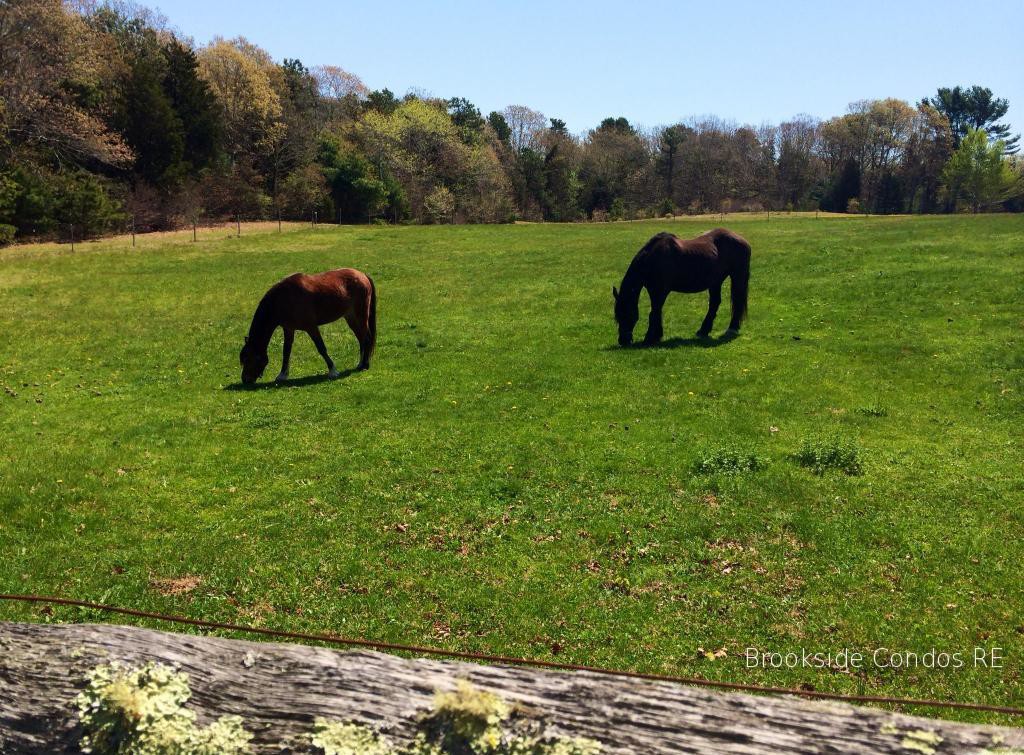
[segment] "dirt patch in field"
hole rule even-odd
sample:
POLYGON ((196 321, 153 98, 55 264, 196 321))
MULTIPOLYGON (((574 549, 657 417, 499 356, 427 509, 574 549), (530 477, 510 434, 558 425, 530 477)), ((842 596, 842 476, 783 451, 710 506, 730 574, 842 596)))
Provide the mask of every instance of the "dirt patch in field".
POLYGON ((198 587, 202 582, 202 577, 195 575, 181 575, 183 576, 172 578, 151 578, 149 582, 150 588, 166 596, 172 596, 190 593, 198 587))

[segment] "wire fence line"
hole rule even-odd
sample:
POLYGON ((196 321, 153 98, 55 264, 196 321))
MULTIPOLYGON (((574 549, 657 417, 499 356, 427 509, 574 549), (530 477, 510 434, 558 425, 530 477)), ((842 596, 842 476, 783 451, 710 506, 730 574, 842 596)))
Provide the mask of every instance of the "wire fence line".
POLYGON ((977 703, 927 699, 833 693, 814 690, 712 680, 700 678, 640 672, 468 651, 463 651, 317 633, 294 632, 205 620, 73 599, 33 594, 0 594, 0 601, 12 603, 61 605, 202 628, 252 634, 279 639, 288 639, 419 655, 451 658, 470 661, 565 671, 580 671, 603 675, 672 683, 742 692, 792 696, 855 703, 889 704, 998 713, 1013 716, 1024 716, 1024 708, 977 703))
MULTIPOLYGON (((202 235, 227 231, 228 235, 241 236, 248 230, 266 231, 308 228, 316 228, 325 223, 317 211, 311 211, 308 217, 301 219, 276 217, 237 216, 213 219, 206 217, 176 223, 169 227, 154 228, 140 224, 134 215, 122 221, 105 223, 101 230, 94 229, 88 232, 79 223, 62 223, 51 233, 31 236, 16 243, 15 246, 51 243, 70 246, 72 252, 81 244, 100 241, 109 242, 124 239, 128 247, 135 248, 142 239, 166 239, 187 235, 192 242, 198 242, 202 235)), ((761 210, 654 216, 646 218, 613 220, 607 219, 582 220, 563 223, 547 223, 553 225, 569 225, 603 223, 628 223, 660 221, 672 222, 704 220, 708 222, 724 222, 731 220, 772 222, 788 218, 810 218, 820 219, 837 218, 860 219, 896 216, 873 216, 867 213, 853 214, 818 211, 781 211, 761 210)), ((516 221, 530 224, 548 221, 516 221)), ((378 218, 370 225, 382 222, 378 218)), ((339 225, 328 220, 327 225, 339 225)))
MULTIPOLYGON (((109 232, 101 235, 94 234, 83 238, 77 226, 64 225, 59 235, 20 241, 3 249, 0 253, 19 250, 34 251, 61 250, 68 252, 78 252, 87 248, 97 248, 133 250, 143 251, 167 244, 202 244, 207 241, 234 238, 243 238, 255 234, 285 234, 299 230, 309 230, 313 225, 308 221, 247 220, 217 222, 211 221, 168 229, 144 231, 132 228, 130 224, 120 227, 111 227, 109 232)), ((317 222, 316 229, 322 225, 317 222)))

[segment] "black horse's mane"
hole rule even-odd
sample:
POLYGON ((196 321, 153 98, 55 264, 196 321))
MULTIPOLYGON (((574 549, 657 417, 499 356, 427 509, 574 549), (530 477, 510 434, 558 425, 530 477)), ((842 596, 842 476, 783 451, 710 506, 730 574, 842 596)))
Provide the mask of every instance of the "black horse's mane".
POLYGON ((636 254, 630 263, 622 280, 620 294, 625 293, 630 296, 637 294, 644 285, 646 263, 648 255, 654 250, 667 242, 674 244, 679 244, 679 237, 669 232, 659 232, 649 239, 646 243, 636 254))

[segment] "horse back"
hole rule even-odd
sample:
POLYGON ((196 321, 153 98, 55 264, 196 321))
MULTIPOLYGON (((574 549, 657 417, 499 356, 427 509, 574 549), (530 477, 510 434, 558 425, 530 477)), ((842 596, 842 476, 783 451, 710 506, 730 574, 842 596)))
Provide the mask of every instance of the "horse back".
POLYGON ((343 268, 315 274, 294 273, 276 284, 278 304, 282 323, 297 330, 305 330, 335 321, 366 305, 372 285, 367 276, 356 269, 343 268))
POLYGON ((717 228, 694 238, 682 240, 673 234, 663 232, 656 235, 641 249, 634 262, 646 272, 645 279, 657 286, 684 293, 695 293, 720 284, 723 279, 737 270, 745 269, 749 264, 750 246, 741 236, 723 228, 717 228))
POLYGON ((639 264, 645 271, 646 282, 662 289, 688 293, 693 293, 707 289, 718 276, 719 263, 717 250, 710 238, 701 237, 683 240, 670 233, 659 233, 648 242, 638 255, 639 264))
POLYGON ((746 269, 749 265, 751 250, 750 244, 741 236, 725 228, 716 228, 702 235, 687 240, 675 239, 676 244, 683 257, 695 268, 704 269, 709 265, 722 275, 727 276, 736 271, 746 269))
POLYGON ((704 235, 711 239, 721 257, 727 259, 731 266, 744 263, 749 263, 751 252, 751 246, 742 236, 724 228, 717 228, 704 235))

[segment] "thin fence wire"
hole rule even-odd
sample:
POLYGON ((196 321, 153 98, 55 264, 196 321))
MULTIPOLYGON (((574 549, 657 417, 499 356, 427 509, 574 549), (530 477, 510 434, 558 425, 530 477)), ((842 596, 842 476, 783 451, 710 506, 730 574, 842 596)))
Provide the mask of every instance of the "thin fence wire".
MULTIPOLYGON (((169 237, 190 232, 191 242, 198 242, 204 232, 234 231, 228 235, 243 237, 246 231, 282 230, 285 223, 296 228, 317 228, 324 222, 314 210, 302 217, 283 219, 280 213, 265 217, 235 215, 221 218, 199 217, 183 220, 166 227, 156 227, 140 222, 138 216, 132 215, 121 221, 105 223, 101 232, 88 232, 80 223, 62 223, 53 233, 19 239, 18 244, 54 243, 69 246, 72 251, 84 243, 101 242, 112 242, 124 237, 126 245, 134 249, 145 245, 139 242, 169 237)), ((576 221, 576 225, 598 222, 632 222, 658 220, 679 221, 706 219, 724 223, 730 220, 752 221, 759 220, 770 222, 784 217, 812 218, 871 218, 871 214, 822 213, 818 211, 783 211, 768 208, 759 210, 741 210, 686 214, 667 214, 663 216, 640 217, 627 221, 611 221, 606 218, 576 221)), ((570 223, 548 223, 552 225, 574 225, 570 223)), ((367 218, 370 225, 375 218, 371 215, 367 218)))
POLYGON ((474 652, 345 637, 337 635, 284 631, 190 618, 60 597, 29 594, 0 594, 0 601, 69 606, 208 629, 215 629, 283 639, 289 639, 371 649, 500 664, 566 671, 579 671, 597 674, 735 691, 791 696, 856 703, 886 704, 990 712, 1014 716, 1024 716, 1024 709, 1013 707, 977 703, 867 695, 857 695, 713 680, 699 678, 620 670, 591 666, 474 652))

